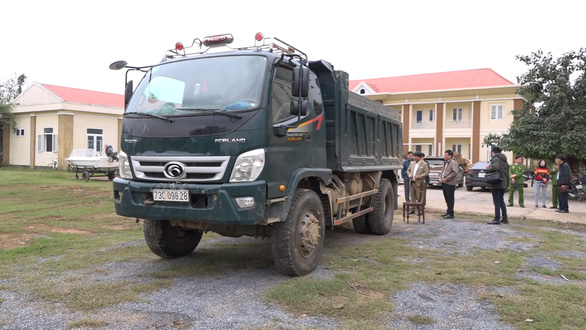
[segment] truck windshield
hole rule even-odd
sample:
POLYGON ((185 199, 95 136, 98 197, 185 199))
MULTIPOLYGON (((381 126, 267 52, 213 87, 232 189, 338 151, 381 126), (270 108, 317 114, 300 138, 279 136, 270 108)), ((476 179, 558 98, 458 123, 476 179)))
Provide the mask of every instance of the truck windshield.
POLYGON ((222 57, 198 58, 166 63, 153 67, 144 77, 136 89, 127 109, 126 113, 130 115, 143 113, 160 116, 184 116, 192 114, 213 113, 228 111, 249 110, 259 107, 261 98, 266 62, 266 58, 261 56, 226 56, 222 57))

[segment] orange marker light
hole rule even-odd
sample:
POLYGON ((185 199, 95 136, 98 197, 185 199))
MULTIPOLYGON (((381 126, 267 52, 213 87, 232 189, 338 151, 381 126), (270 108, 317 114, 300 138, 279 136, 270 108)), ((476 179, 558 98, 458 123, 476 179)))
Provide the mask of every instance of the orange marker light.
POLYGON ((280 185, 279 188, 280 191, 283 192, 287 189, 286 188, 285 185, 280 185))

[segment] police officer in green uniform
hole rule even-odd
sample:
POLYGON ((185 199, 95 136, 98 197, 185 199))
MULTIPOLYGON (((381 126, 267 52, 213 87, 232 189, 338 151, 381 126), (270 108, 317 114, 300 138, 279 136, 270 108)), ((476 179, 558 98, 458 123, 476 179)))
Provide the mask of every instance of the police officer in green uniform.
POLYGON ((523 157, 518 154, 515 158, 515 163, 509 167, 509 174, 510 178, 509 187, 509 195, 508 206, 513 206, 514 198, 514 192, 517 191, 519 195, 518 200, 520 207, 524 207, 524 180, 523 175, 526 171, 526 167, 523 163, 523 157))
POLYGON ((558 195, 557 184, 558 178, 559 166, 555 163, 550 170, 550 176, 552 183, 552 206, 549 208, 555 209, 559 208, 558 207, 558 195))

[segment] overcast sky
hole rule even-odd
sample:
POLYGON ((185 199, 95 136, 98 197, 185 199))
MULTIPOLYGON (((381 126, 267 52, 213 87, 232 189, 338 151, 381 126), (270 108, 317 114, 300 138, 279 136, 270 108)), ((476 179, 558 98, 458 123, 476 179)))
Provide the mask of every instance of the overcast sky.
POLYGON ((34 82, 122 94, 124 82, 124 71, 109 71, 110 62, 123 59, 131 65, 147 65, 159 62, 167 50, 179 41, 188 46, 194 38, 224 33, 233 33, 236 45, 253 45, 255 32, 263 32, 266 37, 278 37, 305 52, 311 60, 323 59, 332 63, 337 70, 348 71, 352 80, 484 68, 490 68, 514 83, 528 69, 514 56, 527 55, 540 49, 557 57, 566 52, 586 47, 584 17, 586 1, 551 0, 433 1, 424 0, 332 1, 317 0, 281 1, 172 0, 168 1, 136 0, 67 1, 63 0, 12 0, 3 3, 0 19, 2 29, 0 48, 0 80, 5 81, 14 74, 28 76, 27 85, 34 82))

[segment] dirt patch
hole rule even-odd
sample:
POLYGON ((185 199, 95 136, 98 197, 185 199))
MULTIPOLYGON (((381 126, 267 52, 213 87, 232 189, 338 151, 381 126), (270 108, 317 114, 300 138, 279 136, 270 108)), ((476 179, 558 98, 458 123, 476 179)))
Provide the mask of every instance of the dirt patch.
POLYGON ((8 250, 18 248, 29 245, 31 239, 36 236, 33 234, 23 234, 17 237, 6 234, 0 234, 0 249, 4 250, 8 250))
POLYGON ((20 234, 0 234, 0 249, 5 250, 9 250, 22 247, 29 246, 34 238, 43 236, 43 233, 49 232, 79 234, 88 235, 93 233, 88 231, 66 228, 62 228, 45 225, 40 225, 36 226, 29 226, 27 229, 28 233, 20 234))
POLYGON ((31 230, 45 232, 67 233, 78 234, 91 234, 91 232, 83 230, 72 229, 68 228, 62 228, 45 225, 41 225, 37 226, 29 226, 28 229, 31 230))

